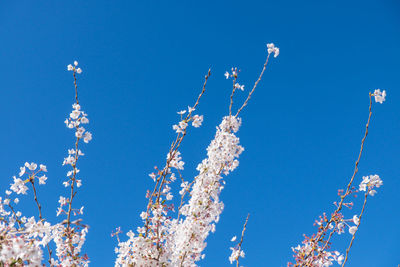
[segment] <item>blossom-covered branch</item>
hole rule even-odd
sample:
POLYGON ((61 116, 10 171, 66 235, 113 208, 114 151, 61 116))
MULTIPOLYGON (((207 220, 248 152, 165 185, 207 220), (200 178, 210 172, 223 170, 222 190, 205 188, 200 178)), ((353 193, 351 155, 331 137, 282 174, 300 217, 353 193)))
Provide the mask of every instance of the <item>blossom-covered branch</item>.
MULTIPOLYGON (((315 222, 318 227, 318 232, 310 237, 306 236, 302 244, 292 249, 294 253, 296 264, 288 263, 288 266, 308 266, 312 267, 317 266, 328 266, 336 262, 342 266, 346 263, 349 251, 355 237, 355 233, 359 226, 360 220, 365 208, 367 198, 365 198, 362 210, 359 216, 355 215, 350 219, 345 219, 342 210, 343 206, 352 208, 353 202, 344 202, 348 196, 357 192, 353 186, 353 182, 358 171, 358 167, 362 154, 364 148, 364 144, 367 137, 372 114, 372 97, 375 97, 375 102, 382 103, 385 101, 386 91, 381 92, 380 89, 376 89, 374 92, 369 94, 369 114, 364 135, 361 142, 361 147, 355 165, 353 173, 349 181, 345 191, 339 189, 340 203, 334 202, 336 209, 329 218, 325 213, 315 222), (330 241, 334 233, 342 234, 347 226, 352 237, 350 244, 344 256, 337 251, 327 251, 331 245, 330 241), (354 223, 354 226, 349 225, 348 222, 354 223)), ((377 192, 372 188, 379 187, 382 183, 378 175, 373 176, 364 177, 360 185, 360 190, 367 191, 366 195, 373 195, 377 192)))

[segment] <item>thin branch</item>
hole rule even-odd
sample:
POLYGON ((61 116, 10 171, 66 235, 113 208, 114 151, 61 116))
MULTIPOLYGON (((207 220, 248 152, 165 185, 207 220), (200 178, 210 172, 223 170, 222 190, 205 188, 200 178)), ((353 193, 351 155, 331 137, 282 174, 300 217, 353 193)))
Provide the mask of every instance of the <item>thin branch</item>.
POLYGON ((243 104, 239 109, 236 114, 235 117, 237 117, 242 110, 248 103, 258 84, 260 82, 265 71, 269 60, 270 55, 269 53, 265 62, 262 70, 260 74, 253 87, 248 96, 243 104))
MULTIPOLYGON (((238 245, 238 248, 240 254, 242 244, 244 239, 244 236, 246 228, 250 214, 248 214, 245 222, 243 228, 241 236, 241 239, 238 245)), ((239 255, 236 259, 237 264, 235 265, 238 267, 239 267, 239 255)))
MULTIPOLYGON (((310 253, 314 251, 319 242, 323 241, 327 231, 334 220, 336 216, 341 210, 343 206, 344 200, 351 192, 351 187, 355 177, 358 171, 358 167, 362 154, 364 148, 364 144, 366 139, 368 135, 369 125, 371 120, 372 114, 372 98, 373 94, 369 92, 369 113, 367 122, 364 135, 362 139, 359 154, 357 158, 352 176, 347 186, 345 194, 341 195, 341 200, 338 205, 336 209, 330 219, 322 230, 320 235, 318 235, 315 239, 310 241, 313 243, 313 248, 310 253)), ((324 245, 322 250, 318 251, 316 258, 318 258, 327 246, 334 232, 332 231, 324 245)), ((309 254, 304 257, 313 257, 312 254, 309 254)), ((297 264, 293 266, 298 266, 297 264)), ((308 266, 310 265, 305 265, 308 266)))
POLYGON ((361 219, 365 209, 367 201, 368 193, 369 195, 369 190, 366 190, 366 192, 364 196, 364 200, 363 205, 361 212, 359 216, 359 221, 358 223, 356 232, 353 235, 349 245, 347 249, 346 248, 346 253, 345 258, 343 262, 342 267, 344 267, 344 266, 348 259, 348 255, 354 241, 356 234, 361 223, 361 219))

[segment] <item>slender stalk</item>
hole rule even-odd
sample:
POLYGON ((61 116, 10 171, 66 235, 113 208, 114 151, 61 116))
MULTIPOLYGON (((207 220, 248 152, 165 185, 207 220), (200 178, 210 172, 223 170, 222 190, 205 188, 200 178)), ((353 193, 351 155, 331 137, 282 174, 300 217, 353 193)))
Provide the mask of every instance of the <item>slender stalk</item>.
MULTIPOLYGON (((244 224, 241 236, 241 239, 238 245, 238 248, 239 252, 240 252, 243 241, 246 228, 250 214, 248 214, 244 224)), ((239 255, 236 259, 236 266, 239 267, 239 255)))
POLYGON ((267 58, 263 66, 263 68, 261 72, 252 89, 248 95, 248 96, 245 101, 239 109, 236 114, 235 117, 237 117, 242 110, 248 103, 258 84, 260 82, 265 71, 269 60, 270 54, 268 54, 267 58))
POLYGON ((347 262, 349 253, 355 238, 356 234, 361 223, 361 219, 365 209, 367 201, 368 193, 369 195, 369 190, 366 190, 366 192, 364 196, 364 200, 363 205, 361 212, 359 216, 359 222, 357 226, 357 230, 353 235, 349 245, 347 249, 346 248, 346 253, 345 258, 343 262, 342 267, 344 267, 345 263, 347 262))
MULTIPOLYGON (((33 175, 31 176, 30 176, 29 180, 32 186, 34 194, 34 199, 36 203, 38 208, 39 216, 40 220, 43 220, 42 214, 41 205, 38 200, 37 195, 37 194, 34 181, 35 176, 33 175)), ((52 252, 48 244, 46 244, 47 249, 49 256, 48 263, 49 261, 50 266, 54 266, 53 265, 51 262, 52 252)))

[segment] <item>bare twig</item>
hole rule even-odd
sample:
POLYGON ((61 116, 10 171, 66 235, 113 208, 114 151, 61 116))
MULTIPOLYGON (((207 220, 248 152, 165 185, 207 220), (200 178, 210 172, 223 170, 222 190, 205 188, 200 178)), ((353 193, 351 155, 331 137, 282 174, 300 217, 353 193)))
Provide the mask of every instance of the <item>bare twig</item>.
POLYGON ((248 96, 243 104, 239 109, 236 114, 235 117, 237 117, 242 110, 248 103, 258 84, 260 82, 265 71, 269 60, 270 54, 268 54, 267 58, 263 66, 263 68, 260 74, 253 87, 248 96))

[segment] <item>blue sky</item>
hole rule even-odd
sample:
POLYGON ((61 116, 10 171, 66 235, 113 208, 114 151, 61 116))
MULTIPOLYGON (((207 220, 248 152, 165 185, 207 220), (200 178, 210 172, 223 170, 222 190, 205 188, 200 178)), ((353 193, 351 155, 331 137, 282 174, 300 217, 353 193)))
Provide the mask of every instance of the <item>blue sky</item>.
MULTIPOLYGON (((61 184, 68 169, 60 164, 74 141, 73 134, 62 124, 73 104, 73 87, 71 73, 66 72, 66 65, 77 59, 84 72, 79 78, 81 106, 90 117, 89 130, 93 132, 94 140, 83 148, 86 155, 80 165, 83 185, 76 202, 85 206, 84 221, 91 226, 85 250, 89 255, 93 266, 113 266, 115 241, 109 235, 119 225, 125 232, 140 225, 139 214, 146 206, 145 191, 153 185, 148 176, 155 165, 161 166, 174 134, 171 126, 179 120, 176 112, 192 104, 198 94, 207 70, 211 66, 212 74, 198 111, 206 120, 201 128, 191 130, 181 150, 186 166, 185 177, 193 177, 195 166, 206 156, 205 149, 215 133, 215 127, 227 112, 231 85, 222 74, 233 66, 241 68, 240 81, 249 89, 257 77, 266 56, 266 43, 273 42, 282 49, 279 57, 273 60, 249 105, 242 114, 243 126, 239 133, 245 151, 241 156, 239 168, 227 178, 227 185, 221 196, 226 206, 215 234, 211 235, 202 266, 227 266, 231 236, 239 235, 246 215, 251 214, 244 243, 246 257, 241 263, 246 266, 285 266, 291 259, 291 247, 301 242, 303 234, 314 233, 313 221, 323 212, 331 213, 338 188, 344 188, 352 173, 368 113, 368 92, 376 88, 387 89, 387 101, 382 105, 375 105, 370 130, 356 183, 360 183, 362 175, 379 174, 385 184, 370 201, 347 266, 395 266, 400 263, 399 167, 400 61, 400 4, 396 1, 76 1, 20 1, 0 2, 0 86, 2 94, 0 144, 1 191, 6 188, 25 161, 34 161, 48 165, 48 184, 39 191, 39 198, 45 200, 44 216, 54 223, 58 197, 66 193, 61 184)), ((35 214, 29 194, 19 205, 28 205, 25 212, 35 214)), ((336 243, 341 251, 351 236, 347 233, 336 243)), ((237 102, 246 94, 239 91, 237 102)), ((358 200, 355 207, 357 212, 361 205, 358 200)))

